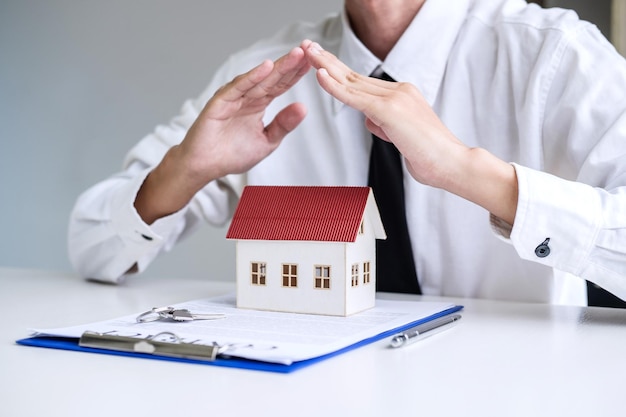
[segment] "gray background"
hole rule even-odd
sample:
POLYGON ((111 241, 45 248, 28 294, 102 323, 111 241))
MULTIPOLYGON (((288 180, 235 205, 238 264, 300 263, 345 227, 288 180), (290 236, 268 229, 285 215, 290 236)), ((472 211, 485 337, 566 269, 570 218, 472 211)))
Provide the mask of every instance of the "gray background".
MULTIPOLYGON (((66 246, 67 220, 75 199, 86 188, 120 169, 122 160, 128 149, 156 126, 177 114, 183 101, 203 90, 217 66, 231 53, 295 20, 317 21, 329 13, 340 10, 342 0, 295 1, 291 0, 231 0, 225 1, 193 0, 0 0, 0 232, 0 266, 70 270, 66 246)), ((148 270, 149 275, 204 277, 219 280, 234 280, 234 246, 224 239, 225 229, 204 227, 198 233, 155 262, 148 270)), ((608 1, 549 1, 548 5, 570 5, 578 8, 582 16, 594 21, 608 34, 608 1)))

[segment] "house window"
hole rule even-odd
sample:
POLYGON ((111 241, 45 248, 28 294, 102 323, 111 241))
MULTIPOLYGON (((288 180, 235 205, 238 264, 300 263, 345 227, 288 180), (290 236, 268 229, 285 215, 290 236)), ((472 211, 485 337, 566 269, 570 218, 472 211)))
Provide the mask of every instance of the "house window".
POLYGON ((251 283, 254 285, 266 285, 266 263, 256 262, 251 262, 251 283))
POLYGON ((316 265, 315 268, 315 276, 314 287, 318 289, 330 289, 330 266, 316 265))
POLYGON ((370 262, 364 262, 363 265, 363 283, 365 284, 369 284, 371 280, 370 275, 370 262))
POLYGON ((358 286, 359 280, 359 268, 358 264, 353 264, 351 268, 351 283, 352 287, 358 286))
POLYGON ((282 287, 297 287, 297 264, 282 264, 282 287))
POLYGON ((364 234, 364 221, 362 220, 360 224, 359 230, 359 234, 364 234))

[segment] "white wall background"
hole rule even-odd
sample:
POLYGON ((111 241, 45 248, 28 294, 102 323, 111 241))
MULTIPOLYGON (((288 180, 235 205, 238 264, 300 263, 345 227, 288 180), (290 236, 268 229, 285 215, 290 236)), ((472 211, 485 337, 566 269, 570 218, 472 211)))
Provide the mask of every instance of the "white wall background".
MULTIPOLYGON (((0 266, 70 270, 66 247, 66 232, 69 213, 80 191, 118 171, 127 150, 158 124, 166 122, 177 113, 184 100, 197 95, 207 85, 212 74, 229 54, 295 20, 317 21, 329 13, 340 10, 342 0, 226 0, 0 0, 0 232, 0 266)), ((234 245, 224 239, 225 230, 207 227, 158 260, 148 271, 148 275, 182 275, 223 280, 234 279, 234 245)))

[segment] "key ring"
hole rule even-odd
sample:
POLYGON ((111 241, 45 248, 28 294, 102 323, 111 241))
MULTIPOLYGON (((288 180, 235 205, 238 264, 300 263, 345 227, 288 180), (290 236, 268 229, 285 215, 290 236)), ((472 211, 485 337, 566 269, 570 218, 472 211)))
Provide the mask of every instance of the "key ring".
POLYGON ((196 320, 212 320, 224 318, 226 314, 218 313, 192 313, 187 309, 182 308, 178 309, 169 306, 167 307, 155 307, 150 310, 140 314, 135 320, 139 323, 144 323, 156 321, 161 319, 179 322, 186 322, 196 320))
POLYGON ((174 307, 153 307, 152 309, 140 314, 135 320, 139 323, 145 323, 159 320, 162 318, 167 318, 168 313, 174 310, 174 307))

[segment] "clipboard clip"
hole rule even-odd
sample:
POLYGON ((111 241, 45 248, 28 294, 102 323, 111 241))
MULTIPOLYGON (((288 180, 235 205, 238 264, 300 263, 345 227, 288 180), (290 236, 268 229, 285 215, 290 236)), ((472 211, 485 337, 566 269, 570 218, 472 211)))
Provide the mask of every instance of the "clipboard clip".
POLYGON ((207 345, 188 343, 182 342, 181 338, 171 332, 162 332, 146 338, 140 338, 107 334, 90 331, 85 331, 79 339, 79 345, 83 347, 154 355, 192 359, 207 361, 213 361, 228 349, 228 345, 221 346, 216 343, 212 345, 207 345), (159 340, 166 337, 172 339, 174 342, 159 340))

